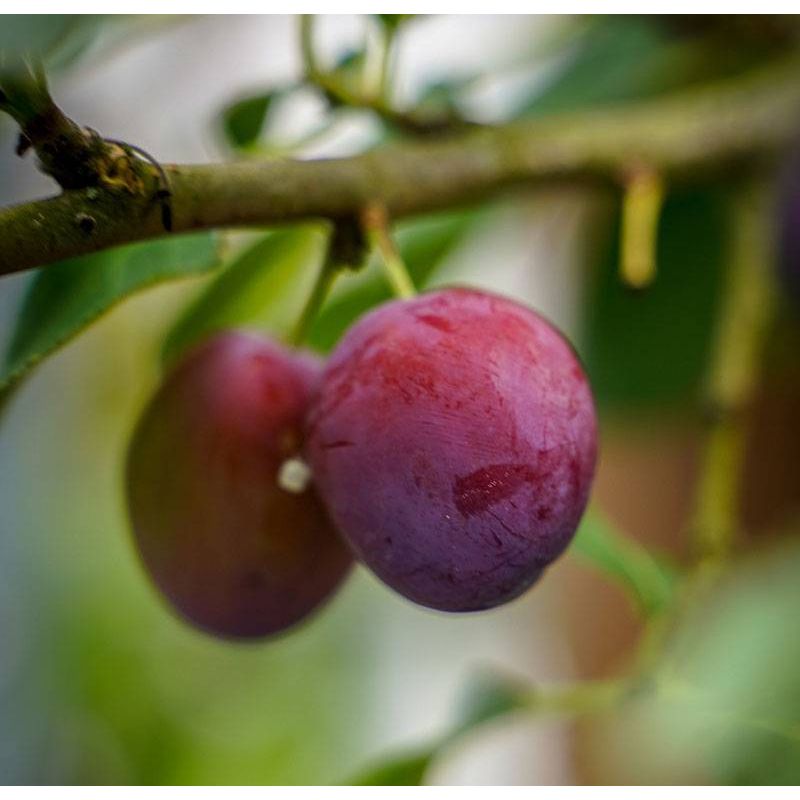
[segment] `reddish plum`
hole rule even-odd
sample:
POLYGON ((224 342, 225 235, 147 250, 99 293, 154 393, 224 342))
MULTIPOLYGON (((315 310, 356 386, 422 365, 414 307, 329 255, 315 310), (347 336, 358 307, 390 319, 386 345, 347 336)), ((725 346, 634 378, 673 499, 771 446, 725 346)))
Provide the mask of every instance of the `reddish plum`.
POLYGON ((127 494, 134 535, 142 559, 153 580, 181 615, 201 629, 227 637, 257 637, 281 632, 307 616, 339 586, 353 561, 312 489, 294 495, 279 487, 277 480, 282 463, 300 451, 304 415, 321 367, 308 357, 289 352, 262 337, 238 332, 217 335, 193 350, 164 381, 139 422, 130 447, 127 468, 127 494))
POLYGON ((447 288, 407 301, 394 301, 366 315, 344 337, 329 362, 309 415, 306 453, 320 493, 335 522, 359 558, 390 586, 415 602, 444 611, 469 611, 489 608, 511 600, 527 589, 570 542, 587 503, 596 457, 596 417, 589 385, 576 355, 561 334, 539 315, 512 300, 475 290, 447 288))

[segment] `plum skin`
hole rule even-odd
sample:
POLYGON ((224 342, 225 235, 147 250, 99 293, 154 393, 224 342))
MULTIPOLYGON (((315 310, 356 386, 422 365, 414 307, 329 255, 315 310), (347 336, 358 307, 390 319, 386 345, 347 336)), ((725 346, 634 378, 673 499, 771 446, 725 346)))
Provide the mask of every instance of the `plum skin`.
POLYGON ((135 542, 147 572, 175 610, 194 626, 221 637, 244 638, 272 635, 291 627, 312 612, 340 585, 352 564, 352 556, 332 526, 325 509, 312 489, 294 495, 278 487, 277 478, 281 464, 300 450, 304 415, 322 367, 304 355, 294 354, 259 336, 240 332, 217 334, 192 350, 166 378, 144 412, 132 438, 127 461, 127 500, 135 542))
POLYGON ((533 311, 509 299, 473 289, 446 289, 386 304, 359 320, 338 345, 327 365, 308 419, 306 453, 318 490, 339 529, 361 561, 389 586, 416 603, 443 611, 478 611, 510 601, 526 590, 568 545, 586 507, 596 461, 596 415, 587 378, 572 348, 553 326, 533 311))

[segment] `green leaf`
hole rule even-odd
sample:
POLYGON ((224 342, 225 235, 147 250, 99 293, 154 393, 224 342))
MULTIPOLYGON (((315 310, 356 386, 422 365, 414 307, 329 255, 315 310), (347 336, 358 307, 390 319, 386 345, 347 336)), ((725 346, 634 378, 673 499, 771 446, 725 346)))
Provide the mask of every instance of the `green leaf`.
POLYGON ((376 14, 375 16, 379 21, 388 31, 392 32, 396 31, 399 27, 415 17, 415 14, 376 14))
POLYGON ((417 111, 426 114, 433 116, 459 112, 459 97, 476 81, 477 75, 465 77, 435 81, 424 87, 420 93, 417 102, 417 111))
POLYGON ((708 782, 726 785, 797 785, 800 780, 800 653, 800 552, 795 525, 785 540, 772 548, 762 543, 758 552, 729 565, 713 580, 697 581, 671 631, 667 667, 661 670, 661 691, 643 693, 628 704, 618 732, 607 753, 625 741, 625 773, 632 783, 662 783, 666 774, 663 766, 668 764, 669 776, 682 782, 689 776, 705 775, 708 782))
POLYGON ((299 149, 312 144, 331 130, 337 123, 338 117, 335 111, 298 129, 290 124, 291 132, 280 130, 284 119, 292 119, 292 99, 302 95, 303 86, 288 85, 268 92, 261 92, 245 97, 226 107, 220 115, 220 126, 226 141, 232 148, 249 155, 272 157, 292 155, 299 149))
POLYGON ((360 71, 363 67, 366 60, 366 52, 360 48, 352 48, 344 51, 338 56, 332 68, 332 72, 344 74, 360 71))
POLYGON ((674 21, 651 15, 605 15, 592 18, 564 54, 563 65, 547 85, 538 88, 519 108, 516 115, 529 116, 611 105, 622 105, 701 83, 738 74, 750 68, 769 55, 752 41, 738 42, 729 35, 717 36, 712 27, 700 36, 681 36, 674 21))
MULTIPOLYGON (((145 16, 98 14, 36 14, 32 15, 4 15, 0 29, 0 68, 12 68, 15 62, 26 60, 41 60, 49 73, 71 67, 98 43, 107 48, 130 39, 131 31, 139 28, 153 30, 155 22, 145 16)), ((166 14, 163 19, 170 19, 166 14)))
POLYGON ((635 541, 620 534, 593 509, 584 516, 572 546, 573 551, 580 557, 586 560, 622 586, 645 615, 656 613, 668 605, 673 596, 677 577, 668 567, 635 541))
POLYGON ((183 236, 171 236, 155 241, 121 247, 60 262, 38 270, 33 277, 24 300, 0 375, 0 393, 5 393, 30 372, 38 363, 64 345, 110 308, 132 293, 161 282, 205 272, 217 264, 216 240, 213 234, 201 233, 183 236))
POLYGON ((367 785, 400 786, 422 785, 425 773, 429 767, 436 753, 436 748, 427 748, 387 760, 361 774, 351 781, 347 785, 363 786, 367 785))
POLYGON ((449 731, 430 745, 387 758, 369 768, 350 781, 349 785, 421 785, 429 766, 451 742, 479 726, 506 714, 526 707, 526 700, 530 695, 530 689, 509 678, 487 671, 476 676, 467 684, 457 710, 455 719, 449 731))
POLYGON ((538 115, 629 100, 650 93, 654 64, 662 55, 667 39, 657 24, 646 18, 628 16, 599 18, 584 31, 572 57, 567 59, 564 67, 544 89, 538 91, 522 111, 529 115, 538 115))
MULTIPOLYGON (((462 239, 478 218, 478 212, 452 212, 434 216, 398 227, 396 238, 401 255, 417 288, 424 288, 436 270, 462 239)), ((378 263, 374 260, 366 269, 358 274, 347 286, 342 279, 342 287, 323 308, 310 332, 309 341, 314 348, 324 352, 329 351, 357 318, 373 307, 390 299, 392 294, 378 263)))
POLYGON ((319 225, 303 225, 280 229, 262 236, 242 252, 203 292, 182 315, 167 336, 162 353, 163 362, 169 362, 188 347, 213 332, 234 327, 268 328, 275 332, 285 332, 293 323, 305 296, 321 264, 325 234, 319 225))
POLYGON ((222 114, 222 124, 224 132, 230 144, 236 148, 246 148, 254 143, 259 137, 262 131, 273 100, 276 92, 266 92, 240 99, 225 109, 222 114))
POLYGON ((475 676, 466 686, 457 712, 456 721, 448 739, 453 739, 482 724, 526 706, 526 698, 530 696, 530 688, 522 686, 519 682, 493 672, 486 671, 475 676))
POLYGON ((652 285, 644 292, 632 293, 619 280, 619 209, 610 223, 605 219, 606 240, 589 249, 598 262, 590 265, 593 279, 587 295, 581 350, 598 404, 603 410, 627 413, 645 408, 690 407, 695 403, 707 363, 727 253, 728 230, 727 201, 724 189, 697 188, 674 191, 668 196, 660 220, 657 251, 657 275, 652 285))
POLYGON ((42 15, 4 15, 0 31, 0 53, 3 62, 25 58, 41 59, 70 40, 81 39, 85 45, 103 21, 102 15, 88 15, 44 14, 42 15))

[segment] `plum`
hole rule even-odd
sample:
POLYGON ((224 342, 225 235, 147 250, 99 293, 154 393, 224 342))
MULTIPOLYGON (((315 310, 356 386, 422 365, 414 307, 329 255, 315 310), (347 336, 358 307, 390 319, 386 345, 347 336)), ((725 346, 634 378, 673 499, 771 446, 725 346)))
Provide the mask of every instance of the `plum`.
POLYGON ((476 290, 453 288, 388 303, 360 319, 334 350, 308 415, 306 453, 319 492, 337 526, 360 560, 390 587, 419 604, 443 611, 473 611, 497 606, 522 594, 569 544, 585 508, 596 462, 596 419, 590 387, 576 355, 559 332, 535 312, 511 300, 476 290))
POLYGON ((341 583, 353 562, 351 554, 334 529, 323 506, 311 487, 299 495, 285 490, 277 483, 281 466, 300 451, 304 415, 322 366, 305 355, 292 353, 263 337, 241 332, 217 334, 191 351, 167 377, 142 415, 131 442, 127 464, 127 498, 135 541, 143 563, 159 590, 185 619, 205 631, 225 637, 241 638, 273 635, 299 622, 322 603, 341 583))

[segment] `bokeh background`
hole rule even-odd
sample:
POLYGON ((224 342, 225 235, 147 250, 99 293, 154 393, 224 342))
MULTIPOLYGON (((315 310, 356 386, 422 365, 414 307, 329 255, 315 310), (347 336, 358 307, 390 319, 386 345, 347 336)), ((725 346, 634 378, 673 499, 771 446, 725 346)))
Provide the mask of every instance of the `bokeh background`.
MULTIPOLYGON (((132 424, 159 378, 161 350, 178 317, 215 278, 217 271, 149 288, 120 303, 35 371, 8 399, 0 426, 0 783, 342 783, 397 755, 420 753, 440 741, 479 694, 481 676, 500 675, 532 687, 614 675, 627 663, 643 628, 628 598, 590 563, 568 553, 527 596, 506 607, 478 615, 448 616, 414 607, 358 568, 330 605, 300 630, 273 642, 244 646, 216 641, 188 628, 168 612, 145 577, 132 549, 123 502, 121 466, 132 424)), ((586 362, 601 413, 602 447, 591 515, 676 565, 686 562, 708 422, 703 394, 735 230, 733 174, 671 189, 660 222, 657 280, 643 295, 628 292, 617 277, 620 197, 611 191, 576 186, 533 190, 400 225, 398 236, 407 262, 421 286, 465 282, 522 298, 566 331, 586 362)), ((744 479, 736 505, 743 525, 737 564, 681 631, 676 659, 730 714, 642 699, 617 712, 579 721, 519 713, 502 715, 436 748, 424 781, 446 783, 797 782, 800 777, 800 446, 800 297, 788 297, 778 284, 755 396, 747 410, 744 479)), ((795 46, 795 19, 468 16, 418 18, 403 24, 393 65, 396 103, 452 104, 485 121, 625 104, 718 79, 733 79, 795 46)), ((211 161, 232 156, 220 116, 236 99, 291 86, 302 76, 296 17, 132 17, 0 17, 0 46, 46 50, 54 96, 69 115, 111 137, 133 142, 166 161, 211 161)), ((300 156, 349 155, 389 135, 367 112, 337 112, 332 121, 320 94, 307 89, 277 94, 256 157, 277 157, 305 136, 300 156)), ((219 319, 285 335, 302 303, 320 243, 317 230, 292 231, 288 256, 254 282, 248 303, 219 310, 219 319)), ((375 264, 340 281, 312 333, 312 344, 328 349, 351 319, 388 295, 375 264)), ((53 193, 52 183, 13 153, 15 127, 0 119, 0 203, 20 202, 53 193)), ((326 63, 352 63, 375 23, 363 17, 323 17, 318 27, 320 55, 326 63)), ((9 347, 33 274, 1 278, 0 347, 9 347)), ((219 244, 226 264, 264 233, 227 235, 219 244)))

